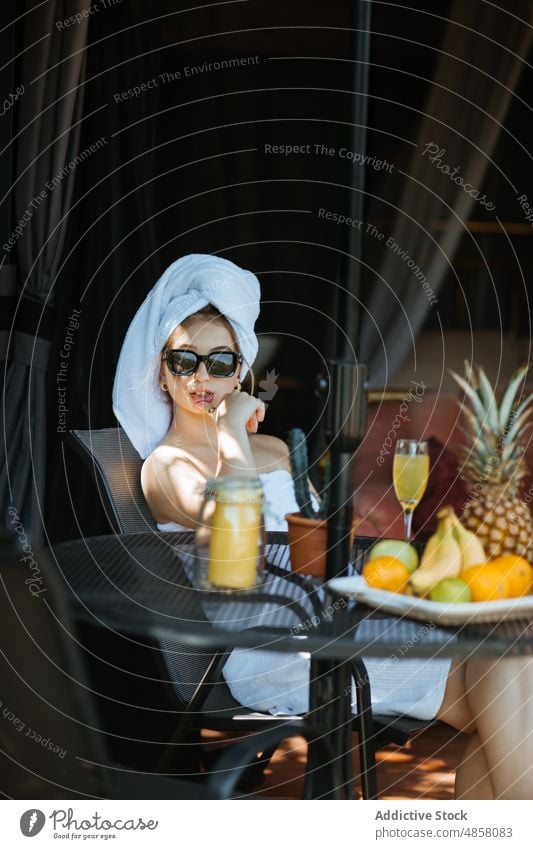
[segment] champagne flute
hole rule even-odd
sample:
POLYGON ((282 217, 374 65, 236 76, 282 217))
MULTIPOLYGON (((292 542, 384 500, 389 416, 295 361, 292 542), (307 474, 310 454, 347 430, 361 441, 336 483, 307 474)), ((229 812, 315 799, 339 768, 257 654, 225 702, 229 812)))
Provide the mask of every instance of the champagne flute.
POLYGON ((411 533, 413 512, 424 494, 427 486, 429 475, 429 456, 427 442, 410 439, 398 439, 396 446, 393 464, 393 483, 396 496, 400 503, 404 512, 405 536, 407 543, 411 538, 411 533))

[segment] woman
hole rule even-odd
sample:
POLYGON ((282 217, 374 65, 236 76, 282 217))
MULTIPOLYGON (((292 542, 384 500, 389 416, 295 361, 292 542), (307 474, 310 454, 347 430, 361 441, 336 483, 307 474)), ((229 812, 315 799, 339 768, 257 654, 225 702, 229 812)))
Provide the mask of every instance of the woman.
MULTIPOLYGON (((207 478, 236 473, 261 477, 265 494, 265 523, 268 530, 285 530, 284 514, 297 509, 290 473, 287 445, 275 437, 256 433, 265 416, 264 404, 240 387, 259 348, 253 329, 259 310, 260 287, 255 276, 226 260, 208 255, 190 255, 175 262, 162 276, 134 318, 124 342, 114 385, 114 412, 143 459, 142 486, 147 501, 161 531, 195 527, 207 478)), ((533 673, 531 661, 423 661, 401 660, 392 667, 389 660, 367 660, 374 705, 382 713, 406 713, 419 718, 437 718, 471 735, 456 777, 457 799, 533 798, 533 673)), ((279 656, 271 652, 248 654, 233 652, 223 672, 235 698, 252 708, 273 710, 272 686, 283 681, 289 670, 289 680, 297 679, 295 698, 306 698, 307 662, 300 656, 280 667, 279 656), (252 656, 259 674, 242 675, 252 656)), ((287 712, 296 712, 295 704, 288 704, 287 712)))

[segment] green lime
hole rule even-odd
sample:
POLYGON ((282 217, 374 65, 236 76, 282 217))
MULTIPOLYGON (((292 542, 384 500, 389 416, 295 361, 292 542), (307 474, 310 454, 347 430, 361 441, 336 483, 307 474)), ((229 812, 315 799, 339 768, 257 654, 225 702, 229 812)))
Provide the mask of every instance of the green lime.
POLYGON ((373 546, 369 554, 369 560, 384 556, 394 557, 404 563, 409 573, 412 573, 418 567, 419 559, 416 549, 410 544, 402 540, 388 539, 382 539, 373 546))
POLYGON ((471 594, 469 586, 460 578, 448 578, 440 581, 430 590, 430 600, 445 603, 467 603, 471 601, 471 594))

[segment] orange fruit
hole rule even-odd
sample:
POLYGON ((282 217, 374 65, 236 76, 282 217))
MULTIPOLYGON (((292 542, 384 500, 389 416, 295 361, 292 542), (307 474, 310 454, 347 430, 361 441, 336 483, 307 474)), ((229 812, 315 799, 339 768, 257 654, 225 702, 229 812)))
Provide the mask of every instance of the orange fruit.
POLYGON ((489 561, 481 564, 470 567, 462 571, 460 575, 461 579, 469 586, 471 592, 472 602, 492 601, 509 598, 510 588, 510 583, 507 577, 500 568, 489 561))
POLYGON ((390 556, 383 556, 373 559, 366 563, 363 569, 362 574, 369 586, 375 589, 381 589, 401 593, 406 589, 410 574, 404 563, 398 559, 390 556))
POLYGON ((509 597, 513 598, 526 595, 532 592, 533 586, 533 568, 525 558, 515 555, 508 554, 497 557, 491 561, 492 565, 497 566, 507 577, 509 584, 509 597))

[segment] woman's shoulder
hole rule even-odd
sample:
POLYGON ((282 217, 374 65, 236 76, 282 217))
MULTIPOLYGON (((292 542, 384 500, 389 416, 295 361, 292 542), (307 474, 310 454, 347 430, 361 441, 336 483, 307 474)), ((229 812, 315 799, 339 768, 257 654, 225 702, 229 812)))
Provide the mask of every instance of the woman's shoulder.
POLYGON ((189 459, 189 455, 182 449, 171 444, 163 442, 156 447, 144 461, 143 468, 157 467, 162 465, 167 466, 172 463, 181 461, 185 462, 189 459))
POLYGON ((191 454, 182 448, 166 443, 162 443, 154 449, 150 455, 144 460, 141 472, 141 482, 145 482, 154 480, 160 482, 167 476, 173 477, 177 474, 188 473, 188 476, 194 476, 205 475, 205 469, 199 468, 200 464, 198 458, 194 458, 191 454))
POLYGON ((281 439, 275 436, 264 434, 252 434, 250 437, 250 442, 258 470, 261 471, 261 467, 265 467, 265 471, 272 471, 276 469, 285 469, 290 471, 289 454, 289 450, 287 444, 281 439))

